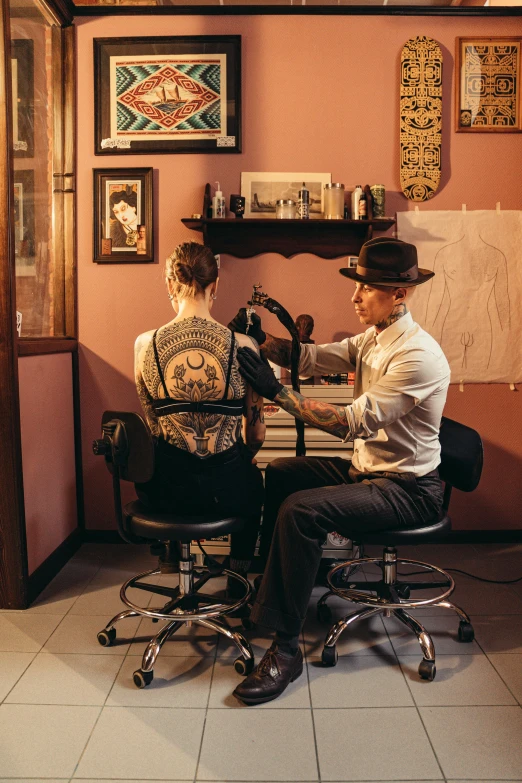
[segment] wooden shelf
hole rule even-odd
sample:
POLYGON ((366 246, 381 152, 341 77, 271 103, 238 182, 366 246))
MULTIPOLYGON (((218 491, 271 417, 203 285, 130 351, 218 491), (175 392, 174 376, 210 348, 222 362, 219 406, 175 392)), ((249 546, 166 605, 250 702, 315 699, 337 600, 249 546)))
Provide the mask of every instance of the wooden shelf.
POLYGON ((332 259, 350 255, 357 255, 363 243, 372 237, 374 230, 383 232, 395 224, 395 218, 381 218, 369 220, 336 220, 314 219, 304 220, 248 218, 204 219, 185 219, 181 221, 189 228, 203 233, 204 243, 210 247, 214 253, 225 253, 242 259, 265 253, 277 253, 287 258, 303 253, 309 253, 324 258, 332 259))

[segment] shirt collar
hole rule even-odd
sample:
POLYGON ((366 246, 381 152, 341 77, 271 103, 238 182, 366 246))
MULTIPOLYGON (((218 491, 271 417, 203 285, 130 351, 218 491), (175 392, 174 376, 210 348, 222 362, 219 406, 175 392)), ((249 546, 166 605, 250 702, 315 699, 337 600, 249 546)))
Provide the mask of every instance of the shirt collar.
POLYGON ((376 342, 379 345, 384 349, 388 347, 411 327, 413 323, 413 320, 410 312, 407 312, 406 314, 375 336, 376 342))

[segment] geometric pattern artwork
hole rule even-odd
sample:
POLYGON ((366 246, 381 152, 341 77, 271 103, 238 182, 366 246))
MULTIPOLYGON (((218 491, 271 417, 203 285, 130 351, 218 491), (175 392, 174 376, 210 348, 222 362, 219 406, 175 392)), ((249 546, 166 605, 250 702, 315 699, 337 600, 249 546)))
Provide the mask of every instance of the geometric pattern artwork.
POLYGON ((442 53, 436 41, 425 36, 419 36, 406 42, 401 53, 400 108, 400 179, 402 192, 408 199, 418 202, 425 201, 433 197, 440 183, 441 171, 442 82, 442 53))
POLYGON ((457 131, 521 131, 520 104, 520 61, 521 39, 514 38, 496 39, 465 39, 459 38, 457 50, 457 77, 459 89, 457 99, 457 131))
POLYGON ((157 138, 211 138, 224 135, 226 117, 225 54, 206 55, 158 55, 123 57, 111 57, 111 137, 143 140, 157 138))

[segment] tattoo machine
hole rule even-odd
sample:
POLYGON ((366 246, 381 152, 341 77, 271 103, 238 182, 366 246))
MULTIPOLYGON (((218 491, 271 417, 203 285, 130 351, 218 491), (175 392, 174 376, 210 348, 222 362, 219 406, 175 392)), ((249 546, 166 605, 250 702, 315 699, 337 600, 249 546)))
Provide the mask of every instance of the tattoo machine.
POLYGON ((246 334, 248 334, 249 328, 254 324, 251 317, 255 310, 254 305, 259 305, 263 304, 260 297, 268 298, 266 294, 258 293, 259 289, 263 286, 261 283, 253 285, 253 291, 252 298, 247 303, 248 306, 246 310, 247 320, 246 330, 246 334))

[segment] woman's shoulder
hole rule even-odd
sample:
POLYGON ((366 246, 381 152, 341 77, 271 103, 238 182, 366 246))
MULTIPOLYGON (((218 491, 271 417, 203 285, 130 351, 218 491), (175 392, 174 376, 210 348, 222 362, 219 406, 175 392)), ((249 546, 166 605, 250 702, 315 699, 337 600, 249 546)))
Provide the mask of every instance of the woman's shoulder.
POLYGON ((237 342, 240 347, 248 347, 255 351, 259 354, 259 346, 256 340, 248 335, 243 334, 238 332, 234 332, 235 336, 237 342))
POLYGON ((152 338, 156 330, 150 330, 141 334, 136 338, 135 343, 135 352, 138 353, 142 350, 148 347, 152 340, 152 338))

